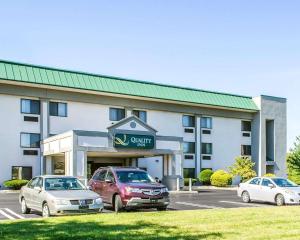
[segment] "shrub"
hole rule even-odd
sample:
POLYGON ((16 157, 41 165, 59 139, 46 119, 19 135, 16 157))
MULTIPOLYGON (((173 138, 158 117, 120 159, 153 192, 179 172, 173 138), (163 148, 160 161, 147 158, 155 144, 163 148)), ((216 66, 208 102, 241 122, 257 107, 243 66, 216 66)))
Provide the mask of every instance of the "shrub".
POLYGON ((8 180, 4 182, 4 186, 8 188, 13 188, 11 189, 17 190, 22 189, 20 188, 28 183, 28 180, 23 180, 19 179, 21 180, 8 180))
POLYGON ((213 171, 209 169, 204 169, 206 170, 201 171, 199 175, 199 181, 204 185, 210 185, 211 183, 210 179, 212 174, 213 174, 213 171))
POLYGON ((225 187, 232 184, 232 175, 227 172, 223 170, 219 170, 215 172, 214 172, 211 177, 211 185, 219 187, 225 187))
POLYGON ((276 177, 275 174, 270 173, 266 173, 268 174, 263 175, 263 177, 276 177))
MULTIPOLYGON (((189 186, 189 178, 184 178, 184 186, 189 186)), ((192 177, 192 184, 193 186, 195 182, 196 184, 197 180, 198 179, 193 179, 192 177)))
POLYGON ((253 169, 253 168, 255 164, 249 157, 247 157, 240 156, 235 159, 235 163, 230 167, 229 168, 230 173, 234 176, 239 176, 241 177, 241 181, 244 182, 256 176, 256 172, 253 169))
POLYGON ((288 174, 288 178, 292 181, 298 184, 300 184, 300 135, 298 138, 297 136, 295 143, 294 142, 294 147, 290 149, 290 151, 287 156, 287 162, 288 174))

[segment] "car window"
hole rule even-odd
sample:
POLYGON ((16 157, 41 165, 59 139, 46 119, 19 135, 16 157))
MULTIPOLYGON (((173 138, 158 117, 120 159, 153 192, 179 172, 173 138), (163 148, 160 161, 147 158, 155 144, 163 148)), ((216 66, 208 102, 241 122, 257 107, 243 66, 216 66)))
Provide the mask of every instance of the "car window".
POLYGON ((107 170, 100 170, 98 175, 96 179, 95 180, 101 181, 105 181, 105 177, 106 177, 107 170))
POLYGON ((36 178, 32 179, 32 180, 28 185, 29 188, 34 188, 37 184, 39 180, 39 178, 36 178))
POLYGON ((50 191, 52 190, 57 191, 62 190, 60 191, 69 190, 84 190, 85 188, 83 184, 76 178, 71 178, 64 177, 60 178, 58 177, 56 178, 46 178, 45 181, 45 190, 50 191))
POLYGON ((99 178, 100 171, 97 171, 92 177, 93 180, 98 180, 99 178))
POLYGON ((109 170, 106 177, 106 181, 107 180, 114 182, 115 182, 114 176, 112 172, 110 171, 109 170))
POLYGON ((267 185, 272 184, 272 182, 268 179, 263 179, 262 184, 262 186, 269 186, 267 185))
POLYGON ((256 178, 252 180, 248 183, 250 184, 257 185, 259 185, 261 181, 261 178, 256 178))

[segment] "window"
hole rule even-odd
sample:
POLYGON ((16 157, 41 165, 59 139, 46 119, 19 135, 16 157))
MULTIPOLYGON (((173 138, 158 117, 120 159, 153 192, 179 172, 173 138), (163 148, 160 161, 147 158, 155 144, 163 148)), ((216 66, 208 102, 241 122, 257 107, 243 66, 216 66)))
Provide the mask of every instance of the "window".
POLYGON ((202 160, 211 160, 211 156, 209 155, 203 155, 202 158, 202 160))
POLYGON ((21 100, 21 113, 32 114, 40 114, 40 101, 38 100, 22 99, 21 100))
POLYGON ((241 130, 244 131, 251 132, 251 121, 241 121, 241 130))
POLYGON ((249 184, 258 185, 260 184, 261 180, 261 178, 253 178, 255 179, 251 180, 249 184))
POLYGON ((194 158, 194 156, 192 155, 184 155, 184 159, 189 160, 193 160, 194 158))
POLYGON ((212 143, 202 143, 201 146, 201 150, 202 154, 207 154, 211 155, 213 151, 212 148, 212 143))
POLYGON ((39 117, 38 119, 38 117, 28 116, 24 116, 24 121, 33 122, 38 122, 39 117))
POLYGON ((272 182, 271 181, 267 179, 263 179, 262 184, 262 186, 269 186, 267 185, 272 184, 272 182))
POLYGON ((124 118, 125 118, 125 109, 117 108, 110 108, 109 111, 109 117, 110 121, 118 121, 124 118))
POLYGON ((106 180, 113 182, 115 182, 115 179, 113 173, 110 171, 108 171, 106 178, 106 180))
POLYGON ((187 115, 183 115, 182 120, 183 127, 195 127, 195 117, 193 116, 187 115))
POLYGON ((183 171, 184 178, 194 178, 195 176, 195 168, 184 168, 183 171))
POLYGON ((242 145, 241 148, 241 155, 244 156, 251 156, 251 145, 242 145))
POLYGON ((98 177, 94 180, 103 181, 104 181, 106 176, 107 170, 101 170, 97 176, 98 177))
POLYGON ((32 133, 21 133, 21 147, 34 148, 39 148, 40 146, 40 134, 32 133))
POLYGON ((18 166, 13 166, 12 169, 12 177, 13 181, 15 179, 21 179, 30 180, 32 177, 32 167, 18 166))
POLYGON ((23 150, 23 155, 38 155, 38 151, 36 150, 23 150))
POLYGON ((38 181, 39 183, 39 178, 37 177, 35 178, 34 178, 28 183, 28 187, 33 189, 36 185, 37 187, 38 181))
POLYGON ((211 134, 211 130, 205 130, 207 129, 203 130, 202 129, 202 134, 211 134))
POLYGON ((269 174, 274 174, 274 165, 267 165, 266 168, 266 173, 269 174))
POLYGON ((138 110, 134 110, 133 109, 132 114, 139 118, 143 121, 146 122, 147 120, 147 112, 145 111, 138 110))
POLYGON ((195 153, 195 143, 193 142, 184 142, 183 145, 183 152, 186 153, 195 153))
POLYGON ((50 102, 50 116, 54 116, 67 117, 67 103, 55 102, 50 102))
POLYGON ((201 120, 201 128, 213 129, 212 128, 212 118, 210 117, 202 117, 201 120))

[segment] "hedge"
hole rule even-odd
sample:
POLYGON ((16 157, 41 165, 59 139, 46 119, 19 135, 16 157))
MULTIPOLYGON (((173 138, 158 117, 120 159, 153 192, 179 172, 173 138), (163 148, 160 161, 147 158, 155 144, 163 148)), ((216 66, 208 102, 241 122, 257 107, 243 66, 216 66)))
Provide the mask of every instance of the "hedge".
POLYGON ((199 181, 204 185, 210 185, 211 183, 210 179, 213 173, 213 171, 209 169, 206 169, 202 171, 199 174, 199 181))
POLYGON ((4 186, 8 188, 13 188, 11 189, 17 190, 22 189, 20 188, 28 183, 28 180, 23 180, 19 179, 21 180, 8 180, 4 182, 4 186))
POLYGON ((219 171, 214 172, 211 177, 211 185, 219 187, 224 187, 228 186, 232 184, 232 175, 227 172, 223 170, 217 170, 219 171))

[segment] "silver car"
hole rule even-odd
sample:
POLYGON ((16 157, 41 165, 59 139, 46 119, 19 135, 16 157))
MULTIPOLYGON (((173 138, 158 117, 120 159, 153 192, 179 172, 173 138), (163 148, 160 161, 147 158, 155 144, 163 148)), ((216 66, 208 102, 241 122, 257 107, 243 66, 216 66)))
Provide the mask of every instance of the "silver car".
POLYGON ((22 213, 26 214, 30 213, 31 209, 41 212, 43 217, 48 217, 52 215, 58 215, 78 213, 99 212, 103 211, 103 204, 102 200, 98 194, 88 189, 75 177, 63 176, 59 176, 39 176, 34 178, 25 186, 21 188, 19 199, 21 206, 22 213))
POLYGON ((239 184, 238 191, 238 196, 242 198, 243 202, 247 203, 251 201, 260 201, 274 203, 280 206, 287 204, 300 204, 300 186, 287 179, 283 178, 271 177, 273 178, 265 177, 256 177, 244 183, 239 184))

